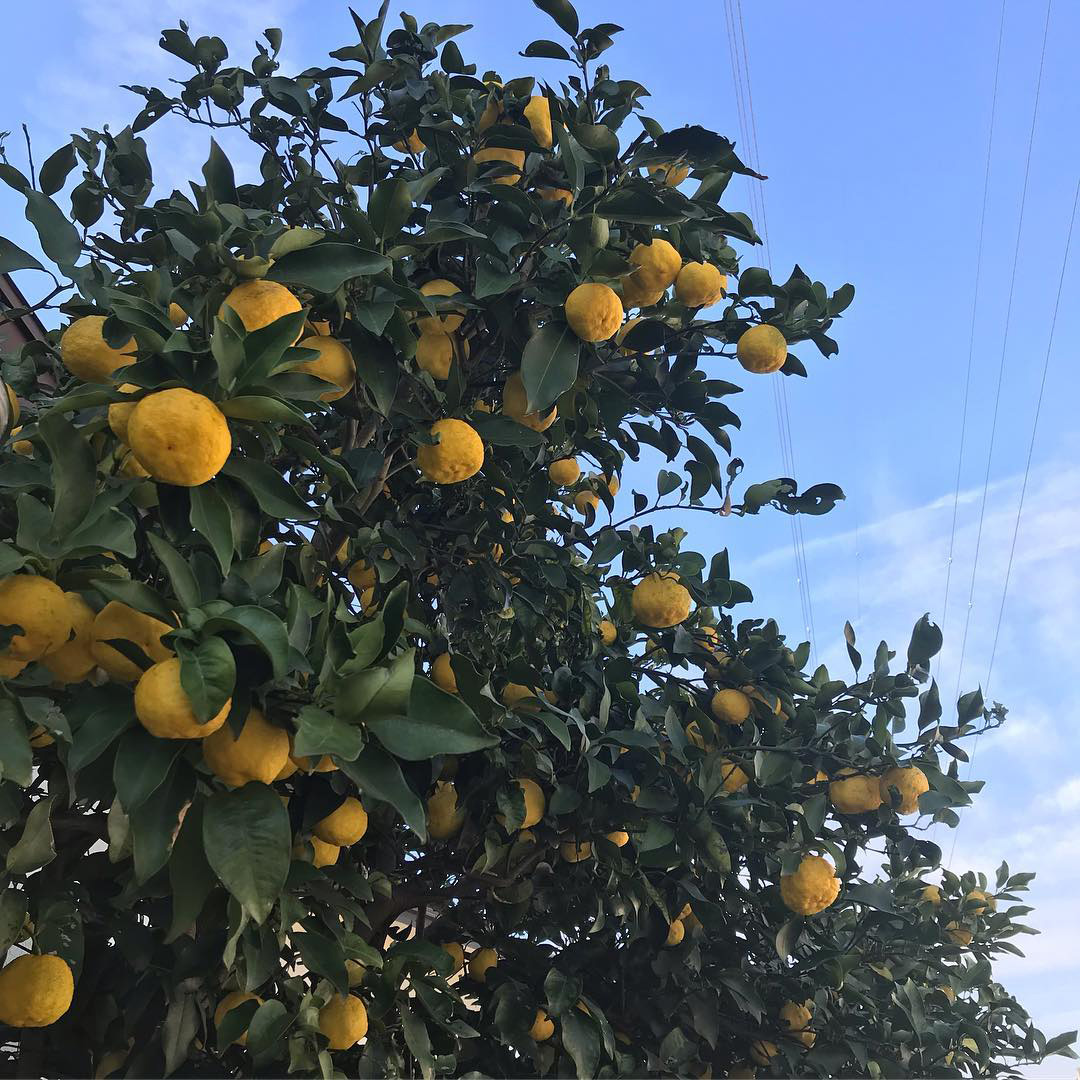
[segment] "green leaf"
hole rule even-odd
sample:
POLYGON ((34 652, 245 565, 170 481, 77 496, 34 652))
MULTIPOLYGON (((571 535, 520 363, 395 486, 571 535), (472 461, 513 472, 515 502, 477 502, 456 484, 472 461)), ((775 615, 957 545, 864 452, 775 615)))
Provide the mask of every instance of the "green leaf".
POLYGON ((557 23, 559 27, 571 37, 576 38, 578 34, 579 26, 578 14, 569 0, 533 0, 535 6, 547 14, 557 23))
POLYGON ((186 611, 199 606, 202 600, 197 580, 187 560, 164 538, 152 531, 148 531, 146 535, 148 542, 169 576, 176 599, 186 611))
POLYGON ((221 637, 209 637, 193 648, 185 643, 176 642, 176 650, 181 662, 180 679, 182 688, 190 700, 193 712, 200 723, 205 723, 217 716, 232 695, 236 679, 235 657, 226 642, 221 637))
POLYGON ((400 813, 404 821, 423 842, 427 839, 426 813, 422 800, 406 781, 396 760, 376 745, 368 744, 354 761, 342 761, 341 768, 358 786, 362 792, 391 805, 400 813))
POLYGON ((233 522, 229 506, 211 484, 205 484, 190 489, 190 521, 192 528, 207 540, 224 574, 228 574, 234 552, 233 522))
POLYGON ((268 785, 252 782, 237 790, 215 793, 206 804, 203 826, 203 843, 208 862, 222 883, 254 921, 261 924, 269 914, 285 885, 291 858, 291 833, 288 813, 275 792, 268 785))
POLYGON ((76 164, 75 148, 73 143, 69 143, 57 150, 44 161, 39 172, 39 188, 46 195, 52 195, 62 189, 67 177, 76 164))
POLYGON ((203 828, 204 802, 194 802, 185 816, 170 856, 168 869, 172 895, 172 921, 164 943, 169 944, 191 928, 201 912, 206 900, 216 886, 216 878, 207 861, 203 846, 203 828))
POLYGON ((527 57, 549 58, 568 61, 572 61, 572 57, 562 45, 547 39, 539 39, 530 43, 520 55, 527 57))
POLYGON ((572 1009, 561 1016, 561 1029, 563 1045, 575 1062, 578 1080, 589 1080, 596 1075, 600 1054, 599 1034, 593 1021, 582 1014, 579 1010, 572 1009))
POLYGON ((239 203, 232 166, 228 158, 214 139, 211 139, 209 157, 202 169, 209 193, 216 201, 235 205, 239 203))
POLYGON ((401 177, 395 177, 383 181, 377 185, 368 202, 368 214, 371 225, 380 239, 385 240, 397 235, 406 223, 412 211, 412 202, 410 196, 408 183, 401 177))
POLYGON ((16 875, 26 874, 39 869, 52 861, 57 856, 50 817, 53 798, 49 797, 41 800, 34 805, 29 813, 21 836, 8 852, 6 860, 6 869, 9 874, 16 875))
POLYGON ((518 423, 507 416, 477 412, 470 415, 470 422, 484 441, 493 445, 526 447, 542 445, 544 437, 539 433, 518 423))
POLYGON ((122 579, 103 571, 93 577, 94 587, 107 599, 120 601, 137 610, 166 622, 174 622, 171 609, 152 588, 138 581, 122 579))
POLYGON ((304 249, 313 245, 325 236, 325 231, 319 228, 301 227, 293 227, 287 229, 276 238, 269 252, 269 256, 276 260, 291 252, 304 249))
POLYGON ((148 799, 164 782, 169 773, 173 763, 187 745, 184 740, 171 740, 156 738, 140 726, 124 733, 118 746, 113 769, 113 780, 118 798, 125 812, 130 815, 148 799))
POLYGON ((931 658, 939 652, 942 646, 943 638, 940 628, 931 621, 928 612, 917 622, 913 630, 907 653, 909 670, 916 667, 925 668, 931 658))
POLYGON ((28 220, 35 228, 43 252, 63 269, 70 270, 80 255, 81 245, 79 232, 50 197, 38 191, 28 190, 25 194, 27 204, 25 213, 28 220))
POLYGON ((287 1030, 292 1020, 284 1004, 275 1000, 267 1000, 259 1006, 248 1026, 247 1033, 247 1050, 257 1059, 263 1051, 273 1050, 287 1030))
POLYGON ((180 767, 172 770, 165 783, 159 786, 144 802, 137 813, 130 818, 135 875, 135 880, 140 884, 146 882, 166 865, 181 822, 180 818, 191 799, 195 786, 195 772, 184 762, 180 767))
POLYGON ((267 276, 269 280, 304 286, 318 292, 332 293, 345 282, 357 277, 373 275, 390 268, 392 262, 386 257, 356 245, 330 242, 324 242, 307 248, 289 253, 276 261, 267 276))
POLYGON ((430 1037, 425 1021, 402 1001, 398 1001, 398 1011, 406 1043, 419 1066, 424 1080, 433 1080, 435 1073, 435 1062, 432 1054, 430 1037))
POLYGON ((373 717, 396 716, 406 711, 413 680, 415 667, 414 652, 409 650, 393 662, 389 667, 369 668, 347 676, 338 682, 334 707, 337 715, 351 724, 362 720, 369 722, 373 717))
POLYGON ((27 911, 26 906, 27 894, 8 887, 0 895, 0 954, 6 956, 11 946, 23 936, 27 911))
POLYGON ((521 374, 528 401, 527 408, 529 412, 546 412, 559 396, 572 386, 578 374, 580 341, 567 324, 557 321, 545 324, 531 336, 522 353, 521 374))
MULTIPOLYGON (((291 425, 307 425, 308 421, 304 414, 290 404, 275 398, 257 395, 241 395, 219 403, 220 412, 231 418, 281 423, 291 425)), ((231 462, 250 460, 232 458, 231 462)))
POLYGON ((34 257, 4 237, 0 237, 0 274, 7 274, 14 271, 26 269, 43 270, 42 264, 34 257))
POLYGON ((181 991, 169 1002, 161 1028, 160 1036, 164 1061, 163 1075, 168 1078, 187 1061, 190 1049, 200 1028, 200 1014, 194 993, 181 991))
POLYGON ((294 752, 296 756, 320 758, 327 753, 347 761, 353 761, 362 749, 364 740, 361 730, 323 709, 310 705, 302 708, 297 716, 297 730, 294 741, 294 752))
POLYGON ((661 198, 656 192, 640 186, 625 186, 614 190, 600 199, 595 206, 595 213, 602 218, 628 223, 647 224, 672 224, 684 220, 688 214, 677 205, 672 205, 671 197, 661 198))
POLYGON ((10 698, 0 698, 0 778, 14 783, 23 788, 29 787, 33 780, 33 751, 31 746, 26 722, 17 703, 10 698))
POLYGON ((496 745, 499 738, 486 732, 471 709, 459 698, 442 690, 425 677, 417 675, 413 680, 407 714, 367 719, 368 726, 387 750, 401 758, 412 761, 427 760, 441 754, 465 754, 496 745))
POLYGON ((54 538, 59 539, 72 533, 85 519, 94 500, 96 489, 96 466, 93 452, 81 433, 61 414, 49 411, 40 418, 38 428, 49 450, 54 493, 51 531, 54 538))
POLYGON ((66 709, 73 733, 73 743, 68 755, 67 769, 73 775, 98 758, 111 743, 136 722, 132 695, 129 689, 113 684, 83 690, 66 709))
POLYGON ((343 947, 333 938, 320 934, 307 932, 290 934, 290 939, 293 945, 299 952, 304 965, 311 971, 330 980, 341 995, 348 993, 348 974, 346 968, 343 947))
POLYGON ((803 926, 803 919, 799 917, 794 917, 787 920, 776 934, 775 945, 777 953, 781 961, 786 962, 794 956, 803 926))
POLYGON ((238 457, 234 455, 227 462, 221 471, 238 482, 249 491, 263 511, 273 517, 283 520, 309 521, 319 517, 319 511, 305 503, 277 469, 264 462, 249 457, 238 457))
POLYGON ((250 605, 232 607, 226 612, 208 619, 204 627, 204 633, 229 632, 237 633, 243 638, 261 648, 271 662, 275 678, 282 678, 290 669, 288 632, 281 619, 266 609, 250 605))

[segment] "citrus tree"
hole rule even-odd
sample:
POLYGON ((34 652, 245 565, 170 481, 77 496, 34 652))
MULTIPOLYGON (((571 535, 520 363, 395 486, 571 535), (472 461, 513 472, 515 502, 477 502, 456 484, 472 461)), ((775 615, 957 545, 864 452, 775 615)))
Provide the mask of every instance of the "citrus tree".
POLYGON ((281 31, 269 29, 248 66, 232 66, 222 40, 166 29, 160 44, 185 67, 173 88, 129 87, 145 104, 122 132, 85 130, 28 174, 4 160, 0 177, 20 194, 51 269, 5 238, 0 270, 46 270, 56 283, 34 310, 59 310, 58 329, 4 357, 6 439, 0 459, 0 812, 3 1075, 284 1075, 1000 1075, 1069 1047, 1070 1034, 1047 1040, 992 974, 991 959, 1015 948, 1029 874, 950 873, 925 827, 954 825, 980 783, 957 779, 964 739, 1002 723, 1004 710, 969 692, 947 718, 927 669, 941 635, 924 617, 900 660, 883 642, 865 665, 848 628, 852 681, 807 667, 809 645, 789 646, 775 622, 737 616, 751 597, 724 554, 688 551, 683 529, 653 527, 663 507, 724 517, 827 512, 842 495, 836 486, 754 477, 732 453, 738 391, 806 371, 790 346, 836 352, 828 330, 854 296, 795 271, 783 284, 738 260, 758 242, 750 219, 721 205, 731 175, 749 173, 726 138, 699 126, 667 131, 641 111, 647 89, 600 62, 619 26, 582 27, 568 0, 536 0, 558 27, 522 52, 564 64, 558 82, 483 73, 458 50, 463 25, 385 26, 386 4, 326 66, 280 73, 281 31), (165 117, 212 129, 202 180, 169 194, 155 189, 145 133, 165 117), (653 492, 615 493, 626 461, 664 458, 653 492))

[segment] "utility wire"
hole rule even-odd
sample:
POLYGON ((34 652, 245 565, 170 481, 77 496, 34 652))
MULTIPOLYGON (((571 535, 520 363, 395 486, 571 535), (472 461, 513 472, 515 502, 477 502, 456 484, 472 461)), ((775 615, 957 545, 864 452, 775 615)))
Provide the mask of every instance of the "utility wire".
MULTIPOLYGON (((985 229, 990 183, 993 145, 1006 10, 1006 0, 1002 0, 997 42, 988 138, 984 174, 981 209, 979 219, 976 261, 965 380, 957 466, 941 620, 941 631, 945 633, 954 553, 959 499, 969 408, 978 304, 982 271, 985 229)), ((934 663, 940 672, 941 652, 934 663)))
MULTIPOLYGON (((740 0, 725 0, 725 14, 741 132, 748 149, 747 162, 754 170, 760 172, 760 156, 749 66, 749 55, 740 0)), ((816 635, 813 616, 813 607, 802 527, 797 515, 791 515, 790 525, 797 584, 805 631, 816 655, 816 635)), ((793 477, 796 473, 794 450, 785 382, 781 379, 772 382, 778 436, 783 467, 793 477)), ((760 185, 750 185, 750 199, 755 219, 760 221, 766 265, 771 273, 772 259, 764 192, 760 185)))
POLYGON ((1026 155, 1023 181, 1002 341, 987 457, 969 591, 954 698, 958 698, 974 599, 977 573, 984 523, 990 475, 1006 362, 1008 341, 1014 297, 1035 132, 1043 78, 1046 50, 1052 5, 1052 0, 1047 0, 1046 12, 1034 101, 1026 155))

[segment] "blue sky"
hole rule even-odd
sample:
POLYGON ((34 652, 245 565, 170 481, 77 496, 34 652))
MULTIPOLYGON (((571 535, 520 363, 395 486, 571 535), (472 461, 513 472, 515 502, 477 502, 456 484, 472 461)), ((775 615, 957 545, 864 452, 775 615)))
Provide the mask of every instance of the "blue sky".
MULTIPOLYGON (((840 1, 821 6, 776 0, 743 5, 774 270, 781 281, 794 261, 831 287, 853 281, 857 300, 834 331, 842 352, 828 361, 801 347, 812 378, 786 380, 799 482, 837 481, 849 497, 832 515, 802 520, 818 656, 839 674, 849 674, 841 633, 845 618, 853 621, 865 655, 884 637, 903 655, 911 625, 924 611, 942 617, 999 11, 989 0, 892 6, 840 1)), ((1080 283, 1075 259, 1069 269, 990 694, 1011 707, 1007 727, 980 743, 974 769, 989 785, 960 828, 953 867, 993 871, 1000 861, 1038 873, 1033 894, 1041 937, 1020 939, 1028 959, 1003 958, 998 971, 1049 1034, 1079 1026, 1080 942, 1072 912, 1080 880, 1078 692, 1070 679, 1080 630, 1080 431, 1074 421, 1080 308, 1070 302, 1080 283)), ((116 83, 159 83, 177 70, 156 45, 158 29, 185 17, 195 33, 219 33, 245 62, 254 36, 266 25, 284 26, 286 68, 314 64, 354 34, 344 3, 268 0, 256 5, 228 0, 112 0, 42 0, 5 11, 8 40, 19 44, 5 59, 0 129, 30 125, 38 164, 74 130, 129 119, 136 104, 116 83)), ((1071 50, 1080 30, 1080 8, 1059 2, 1053 10, 1032 159, 1001 402, 964 665, 964 690, 985 681, 1080 155, 1073 133, 1080 96, 1071 50)), ((944 651, 939 670, 943 700, 953 697, 979 517, 1045 7, 1012 0, 1006 18, 971 393, 944 651)), ((639 78, 654 94, 647 111, 669 126, 696 122, 738 138, 738 125, 722 3, 580 2, 583 25, 613 19, 627 29, 608 56, 616 76, 639 78)), ((679 519, 699 551, 731 548, 733 572, 755 590, 754 613, 776 616, 796 642, 804 637, 787 518, 766 512, 756 519, 679 519)), ((406 6, 419 17, 478 24, 461 42, 465 57, 510 76, 532 70, 556 78, 559 64, 518 59, 517 50, 536 37, 558 37, 551 22, 524 0, 426 0, 406 6)), ((783 475, 771 386, 757 378, 737 403, 745 425, 735 444, 753 480, 783 475)), ((162 128, 152 144, 159 181, 178 185, 206 159, 206 132, 162 128)), ((19 200, 4 188, 0 205, 7 235, 32 249, 19 200)), ((629 469, 623 486, 652 491, 651 472, 629 469)), ((1059 1057, 1031 1075, 1071 1077, 1071 1064, 1059 1057)), ((731 208, 750 208, 740 180, 729 189, 731 208)), ((21 137, 8 142, 12 161, 21 165, 21 137)))

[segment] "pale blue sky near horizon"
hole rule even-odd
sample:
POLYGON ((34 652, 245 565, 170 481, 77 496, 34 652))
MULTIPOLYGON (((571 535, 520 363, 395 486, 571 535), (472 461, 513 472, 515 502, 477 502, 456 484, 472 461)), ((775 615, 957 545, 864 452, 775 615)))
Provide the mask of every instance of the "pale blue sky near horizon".
MULTIPOLYGON (((865 657, 884 636, 903 658, 911 626, 924 611, 942 621, 1000 4, 986 0, 896 6, 775 0, 743 8, 774 277, 783 281, 794 262, 831 289, 851 280, 857 298, 832 331, 841 353, 825 360, 808 344, 796 348, 811 378, 785 380, 799 484, 838 482, 848 498, 826 517, 801 518, 818 656, 841 676, 850 675, 841 630, 850 618, 865 657)), ((1071 679, 1080 624, 1080 518, 1075 346, 1080 325, 1076 252, 1068 268, 990 693, 1011 708, 1007 726, 979 744, 973 775, 989 781, 960 828, 952 867, 992 873, 1003 857, 1017 870, 1035 871, 1030 921, 1043 935, 1017 939, 1028 958, 1001 958, 997 971, 1049 1036, 1080 1025, 1080 940, 1073 915, 1080 878, 1080 734, 1074 721, 1080 696, 1071 679)), ((82 126, 123 125, 139 106, 118 82, 160 83, 183 67, 157 48, 157 31, 184 17, 195 33, 218 33, 242 63, 264 26, 284 27, 284 68, 297 72, 355 36, 345 3, 271 0, 255 5, 226 0, 41 1, 4 12, 11 49, 1 79, 0 128, 14 131, 6 147, 13 163, 24 164, 20 122, 30 126, 37 163, 82 126)), ((1052 11, 1024 215, 1003 383, 961 687, 985 684, 1080 158, 1074 123, 1080 100, 1071 52, 1080 30, 1080 7, 1057 1, 1052 11)), ((942 701, 953 701, 970 584, 1045 14, 1044 0, 1010 0, 1006 12, 967 430, 940 680, 942 701)), ((644 110, 669 127, 696 122, 741 141, 723 4, 579 1, 582 26, 609 20, 626 27, 606 56, 615 77, 637 78, 653 93, 644 110)), ((755 604, 736 615, 774 615, 795 643, 805 638, 787 517, 767 510, 746 520, 670 515, 704 554, 729 546, 734 575, 755 590, 755 604)), ((560 38, 556 25, 525 0, 396 3, 424 20, 476 23, 459 41, 466 59, 509 76, 529 72, 555 80, 566 65, 516 55, 534 37, 560 38)), ((733 451, 747 462, 748 481, 784 475, 769 383, 716 360, 712 370, 747 387, 733 404, 744 420, 733 451)), ((148 133, 159 179, 175 185, 198 173, 209 143, 207 130, 171 128, 148 133)), ((20 198, 0 189, 2 233, 33 249, 20 198)), ((1076 1065, 1055 1057, 1029 1075, 1072 1078, 1076 1065)), ((749 212, 748 181, 736 179, 724 205, 749 212)), ((630 466, 623 485, 653 492, 652 470, 630 466)), ((942 829, 935 836, 948 857, 954 834, 942 829)), ((743 266, 764 264, 760 249, 744 254, 743 266)), ((35 299, 41 284, 22 274, 24 290, 35 299)), ((375 5, 353 4, 367 18, 375 5)))

